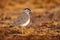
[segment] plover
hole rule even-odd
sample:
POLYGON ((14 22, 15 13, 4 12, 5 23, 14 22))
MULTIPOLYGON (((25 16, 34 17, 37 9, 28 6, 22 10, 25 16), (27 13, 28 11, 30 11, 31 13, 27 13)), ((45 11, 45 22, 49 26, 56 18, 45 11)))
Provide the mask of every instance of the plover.
POLYGON ((21 14, 16 18, 12 24, 12 26, 20 26, 24 27, 28 25, 30 21, 30 14, 31 10, 29 8, 25 8, 21 14))

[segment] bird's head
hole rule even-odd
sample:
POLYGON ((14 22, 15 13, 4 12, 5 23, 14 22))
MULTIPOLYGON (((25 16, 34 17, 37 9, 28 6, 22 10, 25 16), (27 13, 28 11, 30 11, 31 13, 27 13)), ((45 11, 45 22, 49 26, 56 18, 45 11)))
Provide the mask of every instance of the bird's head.
POLYGON ((24 10, 24 14, 25 13, 29 14, 31 11, 29 8, 25 8, 24 10))

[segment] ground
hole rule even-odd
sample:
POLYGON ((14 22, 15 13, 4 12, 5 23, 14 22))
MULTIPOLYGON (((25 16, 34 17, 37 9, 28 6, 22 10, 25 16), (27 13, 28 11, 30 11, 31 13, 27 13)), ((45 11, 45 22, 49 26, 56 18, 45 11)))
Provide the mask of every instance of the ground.
POLYGON ((0 0, 0 40, 60 40, 60 0, 36 0, 38 1, 34 0, 0 0), (27 7, 31 9, 30 17, 31 15, 31 20, 29 24, 30 25, 28 25, 25 27, 16 26, 10 27, 9 28, 10 24, 12 24, 12 22, 13 22, 15 18, 17 18, 19 14, 23 11, 24 7, 25 9, 27 7))

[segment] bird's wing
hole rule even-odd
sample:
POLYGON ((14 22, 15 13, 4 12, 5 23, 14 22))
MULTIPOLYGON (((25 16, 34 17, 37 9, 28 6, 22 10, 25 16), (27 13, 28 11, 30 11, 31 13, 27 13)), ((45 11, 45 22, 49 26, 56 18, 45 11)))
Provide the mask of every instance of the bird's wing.
POLYGON ((28 15, 24 13, 23 13, 19 15, 15 20, 13 24, 14 25, 20 25, 26 23, 29 18, 29 15, 28 15))

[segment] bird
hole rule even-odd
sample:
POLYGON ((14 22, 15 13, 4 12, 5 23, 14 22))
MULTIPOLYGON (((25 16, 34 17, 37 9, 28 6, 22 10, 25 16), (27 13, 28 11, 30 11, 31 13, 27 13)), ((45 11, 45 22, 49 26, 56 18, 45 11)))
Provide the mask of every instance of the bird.
POLYGON ((30 14, 31 10, 28 8, 23 9, 23 12, 21 13, 20 14, 13 22, 10 26, 10 27, 13 26, 19 26, 23 27, 27 26, 30 22, 30 14))

